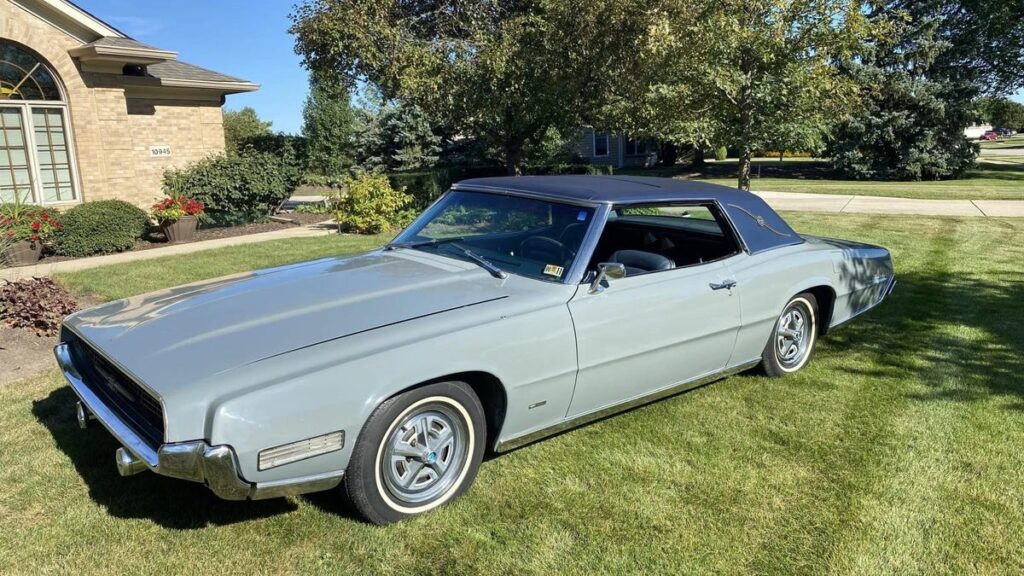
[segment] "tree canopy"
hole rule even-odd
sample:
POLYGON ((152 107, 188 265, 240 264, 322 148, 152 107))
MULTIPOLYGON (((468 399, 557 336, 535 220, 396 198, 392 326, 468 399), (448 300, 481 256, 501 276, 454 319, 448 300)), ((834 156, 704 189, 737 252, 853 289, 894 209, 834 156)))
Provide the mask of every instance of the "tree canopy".
POLYGON ((856 117, 839 125, 830 151, 835 167, 852 178, 931 179, 957 177, 974 165, 978 147, 966 139, 962 130, 977 117, 976 102, 978 95, 1012 90, 1024 83, 1024 1, 993 2, 977 0, 873 0, 868 7, 867 15, 875 33, 856 59, 847 63, 846 74, 860 86, 863 105, 856 117))
POLYGON ((345 79, 350 85, 363 80, 379 90, 386 99, 397 99, 417 106, 453 132, 478 137, 502 151, 509 173, 517 172, 525 144, 540 141, 550 128, 568 130, 590 120, 602 107, 614 83, 622 81, 648 29, 643 8, 621 0, 592 0, 583 10, 578 4, 559 0, 438 0, 419 2, 365 0, 305 0, 292 15, 298 53, 312 72, 345 79))
POLYGON ((252 138, 271 134, 272 121, 262 121, 252 107, 245 107, 239 111, 223 110, 223 126, 225 138, 225 150, 228 155, 233 155, 237 154, 246 141, 252 138))
POLYGON ((740 152, 739 187, 748 189, 751 152, 773 148, 811 150, 821 149, 832 122, 852 106, 855 86, 836 71, 834 60, 850 57, 866 32, 859 2, 844 0, 722 0, 712 3, 695 3, 689 0, 662 0, 658 5, 657 37, 642 72, 648 79, 636 84, 643 93, 626 95, 612 111, 616 124, 625 125, 633 132, 680 143, 693 142, 702 147, 728 146, 740 152))
POLYGON ((339 82, 319 80, 314 76, 310 84, 310 91, 303 110, 303 134, 306 138, 307 170, 313 173, 328 176, 338 176, 353 164, 353 144, 354 116, 346 87, 339 82))

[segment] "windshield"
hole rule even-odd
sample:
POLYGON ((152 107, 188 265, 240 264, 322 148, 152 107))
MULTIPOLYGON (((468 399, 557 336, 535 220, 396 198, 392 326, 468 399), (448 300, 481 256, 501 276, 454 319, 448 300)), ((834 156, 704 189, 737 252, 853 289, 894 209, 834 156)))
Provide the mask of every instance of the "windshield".
POLYGON ((593 217, 594 209, 542 200, 497 194, 462 191, 452 191, 419 218, 392 242, 389 246, 435 252, 462 259, 481 258, 501 271, 547 281, 560 282, 572 266, 593 217))

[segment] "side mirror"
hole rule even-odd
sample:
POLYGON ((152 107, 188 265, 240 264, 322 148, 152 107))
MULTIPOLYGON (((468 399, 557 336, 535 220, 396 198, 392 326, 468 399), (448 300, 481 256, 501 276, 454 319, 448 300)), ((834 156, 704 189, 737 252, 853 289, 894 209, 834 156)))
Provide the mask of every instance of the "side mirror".
POLYGON ((624 264, 620 263, 599 263, 597 275, 591 284, 589 291, 591 294, 602 292, 608 285, 607 279, 620 279, 626 276, 626 269, 624 264))

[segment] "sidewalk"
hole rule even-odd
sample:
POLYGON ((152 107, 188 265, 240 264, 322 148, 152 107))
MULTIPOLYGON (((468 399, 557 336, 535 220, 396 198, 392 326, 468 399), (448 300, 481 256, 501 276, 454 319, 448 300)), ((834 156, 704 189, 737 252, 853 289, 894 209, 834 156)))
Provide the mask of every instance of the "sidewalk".
POLYGON ((909 214, 937 216, 1024 217, 1024 201, 1010 200, 933 200, 853 195, 836 195, 803 193, 755 192, 776 210, 804 211, 838 213, 885 214, 909 214))
POLYGON ((283 239, 322 236, 335 232, 335 226, 329 222, 262 233, 160 247, 146 250, 83 258, 52 263, 43 263, 33 266, 0 269, 0 280, 14 280, 38 276, 51 276, 57 273, 68 272, 112 264, 145 260, 174 255, 185 254, 226 247, 283 239))

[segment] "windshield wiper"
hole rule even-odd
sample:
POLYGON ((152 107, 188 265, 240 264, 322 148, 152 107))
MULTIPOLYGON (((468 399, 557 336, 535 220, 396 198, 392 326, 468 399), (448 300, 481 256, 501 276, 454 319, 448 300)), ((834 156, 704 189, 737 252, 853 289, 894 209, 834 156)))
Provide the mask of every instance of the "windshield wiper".
POLYGON ((455 247, 465 256, 485 269, 495 278, 504 279, 508 277, 508 273, 507 273, 484 258, 476 254, 468 249, 457 244, 451 244, 455 247))
POLYGON ((455 243, 463 240, 463 237, 451 237, 412 242, 399 243, 395 242, 386 244, 383 249, 387 251, 402 248, 413 248, 429 246, 436 246, 449 244, 455 247, 466 257, 486 270, 493 276, 500 279, 504 279, 508 277, 507 273, 484 258, 478 255, 466 248, 455 243))
POLYGON ((382 247, 386 251, 402 248, 414 248, 426 246, 432 246, 449 243, 456 242, 463 240, 463 237, 453 237, 449 238, 441 238, 412 242, 391 242, 382 247))

